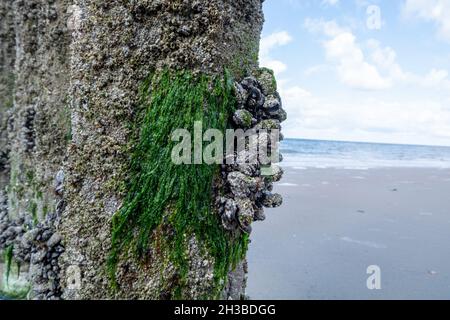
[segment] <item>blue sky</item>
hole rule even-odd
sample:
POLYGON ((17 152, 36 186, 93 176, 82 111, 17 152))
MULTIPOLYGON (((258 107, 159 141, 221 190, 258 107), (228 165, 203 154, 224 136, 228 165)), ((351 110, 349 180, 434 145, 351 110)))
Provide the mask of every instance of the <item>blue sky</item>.
POLYGON ((290 115, 284 127, 285 135, 292 138, 322 139, 414 144, 450 145, 450 0, 265 0, 264 7, 266 21, 262 36, 260 58, 261 64, 275 69, 284 105, 290 115))

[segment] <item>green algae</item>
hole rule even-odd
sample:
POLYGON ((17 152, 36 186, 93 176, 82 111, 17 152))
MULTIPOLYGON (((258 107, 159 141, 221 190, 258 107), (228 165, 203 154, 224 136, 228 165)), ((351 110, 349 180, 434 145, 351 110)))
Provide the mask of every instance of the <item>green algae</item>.
POLYGON ((30 290, 29 286, 28 288, 24 288, 19 290, 15 290, 9 291, 0 290, 0 297, 6 298, 8 300, 26 300, 30 290))
POLYGON ((5 272, 6 278, 6 282, 8 283, 11 271, 13 259, 13 246, 11 245, 5 249, 4 257, 6 268, 5 272))
POLYGON ((233 82, 226 71, 222 77, 214 77, 203 75, 194 75, 189 72, 164 72, 149 76, 141 89, 141 111, 136 121, 139 134, 134 144, 130 163, 129 178, 127 182, 127 192, 123 206, 115 215, 112 222, 112 248, 108 262, 108 269, 114 289, 118 285, 115 277, 119 260, 131 249, 137 259, 144 260, 157 230, 164 230, 164 245, 162 249, 177 269, 178 283, 174 285, 172 297, 183 298, 182 289, 186 284, 186 276, 189 270, 189 263, 187 255, 187 242, 193 235, 198 239, 201 248, 214 258, 215 277, 217 288, 210 296, 217 297, 225 281, 228 271, 245 256, 249 240, 247 235, 233 235, 223 229, 219 216, 213 209, 213 180, 218 176, 220 167, 216 165, 201 164, 195 165, 177 165, 172 162, 171 155, 176 142, 170 140, 175 129, 186 129, 194 133, 194 122, 202 121, 203 127, 225 130, 236 105, 233 82))

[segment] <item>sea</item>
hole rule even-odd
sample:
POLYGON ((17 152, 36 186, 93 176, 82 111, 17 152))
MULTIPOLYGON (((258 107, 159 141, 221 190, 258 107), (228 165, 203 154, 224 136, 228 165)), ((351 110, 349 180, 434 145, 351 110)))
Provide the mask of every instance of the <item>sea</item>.
POLYGON ((320 168, 358 169, 362 170, 376 168, 400 167, 405 168, 438 168, 445 169, 450 168, 450 147, 411 145, 373 143, 351 142, 317 140, 285 139, 281 144, 280 151, 283 156, 283 161, 282 165, 286 167, 293 167, 297 169, 320 168))

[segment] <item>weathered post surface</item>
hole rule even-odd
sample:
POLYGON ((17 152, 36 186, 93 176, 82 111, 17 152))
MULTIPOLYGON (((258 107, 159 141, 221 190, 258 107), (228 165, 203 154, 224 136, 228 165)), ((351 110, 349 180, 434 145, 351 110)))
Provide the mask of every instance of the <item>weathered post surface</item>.
MULTIPOLYGON (((246 254, 252 222, 264 219, 263 208, 281 205, 281 196, 271 194, 272 183, 281 179, 282 171, 274 165, 271 175, 263 175, 261 165, 174 165, 170 157, 173 146, 170 135, 175 128, 193 129, 195 121, 202 121, 204 128, 278 129, 285 117, 272 72, 258 68, 258 50, 263 21, 262 0, 140 0, 118 1, 88 0, 14 0, 1 3, 0 145, 2 149, 0 168, 1 206, 0 244, 8 257, 4 262, 6 273, 13 260, 26 266, 30 299, 63 299, 162 299, 243 298, 245 294, 246 254)), ((268 139, 260 133, 257 139, 268 139)))
MULTIPOLYGON (((7 215, 2 218, 0 245, 8 252, 12 253, 12 261, 6 261, 8 277, 15 278, 14 269, 29 270, 28 282, 43 293, 57 290, 55 282, 59 269, 52 267, 44 271, 44 262, 51 263, 51 256, 44 258, 39 243, 45 243, 51 235, 54 218, 60 198, 55 181, 56 174, 62 168, 70 135, 70 115, 68 104, 69 75, 68 70, 69 54, 68 49, 69 39, 66 26, 68 1, 14 0, 2 1, 2 49, 2 75, 1 79, 2 95, 2 107, 1 111, 2 125, 1 136, 6 137, 6 146, 2 142, 2 152, 7 170, 7 184, 3 198, 6 202, 7 215), (3 97, 3 88, 7 88, 8 92, 3 97), (20 268, 16 268, 16 263, 21 264, 20 268), (31 239, 30 235, 36 236, 31 239)), ((20 288, 10 285, 8 290, 23 292, 24 288, 20 288)), ((44 294, 37 294, 37 298, 45 298, 44 294)))
MULTIPOLYGON (((10 173, 9 158, 10 148, 8 136, 8 124, 13 103, 14 72, 15 50, 15 43, 12 8, 12 1, 2 1, 0 4, 0 250, 5 251, 6 247, 5 230, 8 213, 7 209, 8 207, 7 188, 10 178, 10 173)), ((0 273, 4 275, 4 260, 2 256, 0 259, 0 273)), ((0 290, 4 287, 3 276, 0 279, 0 290)))
POLYGON ((6 187, 9 182, 9 152, 7 128, 8 124, 9 113, 13 105, 14 72, 15 50, 15 41, 12 10, 12 1, 2 1, 0 4, 0 207, 0 212, 4 213, 6 209, 6 187))

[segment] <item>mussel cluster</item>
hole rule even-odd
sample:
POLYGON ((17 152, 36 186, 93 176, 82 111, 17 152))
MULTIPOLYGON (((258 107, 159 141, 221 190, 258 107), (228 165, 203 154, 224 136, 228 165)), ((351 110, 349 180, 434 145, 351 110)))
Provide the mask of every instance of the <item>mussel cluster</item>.
MULTIPOLYGON (((273 192, 273 183, 281 180, 283 173, 282 169, 274 163, 262 163, 258 153, 260 148, 234 152, 232 161, 222 165, 222 176, 224 183, 224 190, 218 199, 217 204, 224 229, 231 231, 236 231, 240 230, 246 233, 250 233, 252 229, 251 225, 255 221, 265 221, 264 207, 269 208, 279 207, 282 203, 282 196, 273 192)), ((281 130, 281 123, 286 120, 287 115, 282 106, 281 98, 277 91, 275 79, 272 72, 267 69, 261 69, 253 76, 247 77, 235 85, 237 108, 233 116, 234 129, 243 129, 250 133, 249 140, 253 138, 258 142, 258 146, 279 142, 271 140, 269 136, 271 130, 281 130)), ((275 163, 282 161, 281 154, 275 163)), ((278 138, 282 140, 282 134, 278 138)))
POLYGON ((6 196, 0 194, 0 249, 12 248, 15 262, 29 266, 29 277, 28 281, 32 284, 32 290, 28 298, 39 300, 43 300, 60 299, 61 293, 60 278, 59 280, 60 269, 58 261, 60 256, 65 250, 61 242, 61 236, 55 230, 55 224, 60 217, 64 208, 64 201, 62 200, 64 175, 63 171, 59 171, 55 180, 55 193, 59 198, 55 212, 48 213, 43 221, 35 223, 22 217, 15 219, 9 219, 6 210, 7 203, 6 196))
POLYGON ((35 147, 35 130, 34 125, 36 113, 36 111, 34 107, 30 107, 25 110, 24 109, 23 115, 24 121, 22 129, 22 142, 24 146, 24 149, 29 152, 33 151, 35 147))

